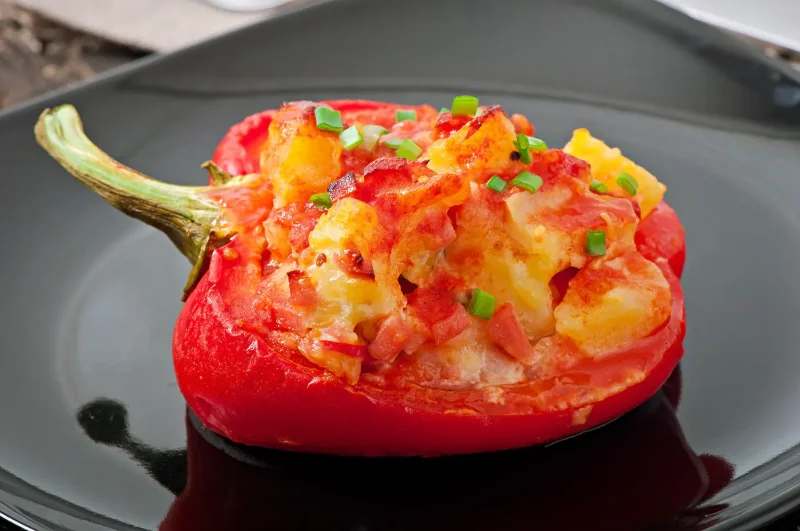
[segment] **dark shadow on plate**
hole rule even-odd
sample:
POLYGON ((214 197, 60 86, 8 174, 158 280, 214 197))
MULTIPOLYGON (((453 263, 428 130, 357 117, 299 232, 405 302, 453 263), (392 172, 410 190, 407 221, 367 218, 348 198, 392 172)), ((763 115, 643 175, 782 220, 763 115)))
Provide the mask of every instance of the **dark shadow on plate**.
POLYGON ((79 409, 76 415, 78 422, 88 437, 98 443, 122 449, 145 469, 151 477, 175 495, 179 495, 185 489, 187 476, 186 449, 158 449, 143 443, 132 436, 129 429, 127 409, 122 403, 108 398, 100 398, 86 404, 79 409))
POLYGON ((150 475, 178 496, 161 524, 160 531, 196 531, 228 529, 368 530, 523 529, 619 531, 647 528, 660 531, 697 528, 707 518, 726 507, 701 504, 731 481, 734 469, 720 457, 695 454, 687 445, 675 415, 680 396, 680 373, 677 369, 659 393, 633 412, 610 424, 570 439, 542 447, 475 455, 434 458, 360 458, 313 455, 255 448, 236 444, 204 428, 189 410, 187 414, 187 450, 157 450, 136 440, 129 432, 125 407, 111 399, 98 399, 80 409, 78 419, 85 432, 96 442, 121 448, 146 469, 150 475))

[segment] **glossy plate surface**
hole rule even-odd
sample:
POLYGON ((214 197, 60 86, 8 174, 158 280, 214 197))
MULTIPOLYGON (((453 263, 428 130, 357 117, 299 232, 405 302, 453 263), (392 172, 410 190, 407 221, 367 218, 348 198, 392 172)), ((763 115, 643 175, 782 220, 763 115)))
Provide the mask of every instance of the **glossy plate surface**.
POLYGON ((175 54, 154 59, 0 116, 0 158, 3 170, 3 258, 0 267, 2 353, 0 359, 0 513, 34 530, 376 529, 752 529, 800 503, 800 325, 800 285, 791 278, 800 266, 800 86, 784 66, 662 5, 640 1, 409 0, 402 2, 344 0, 310 7, 175 54), (88 134, 113 156, 147 174, 178 183, 203 183, 200 167, 229 126, 249 114, 294 99, 365 98, 441 106, 462 92, 528 115, 550 145, 563 145, 574 128, 584 126, 658 175, 687 229, 688 258, 684 278, 688 323, 685 360, 664 390, 635 412, 603 428, 551 446, 496 454, 432 460, 371 461, 263 453, 249 467, 222 453, 191 426, 171 369, 170 338, 188 265, 163 236, 118 213, 62 171, 35 145, 31 128, 43 107, 70 102, 81 111, 88 134))

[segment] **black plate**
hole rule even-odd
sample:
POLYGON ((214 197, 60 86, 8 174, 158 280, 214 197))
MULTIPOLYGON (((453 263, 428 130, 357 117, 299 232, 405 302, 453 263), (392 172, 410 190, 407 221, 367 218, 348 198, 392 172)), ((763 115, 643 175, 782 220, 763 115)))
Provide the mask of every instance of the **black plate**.
POLYGON ((800 88, 795 74, 750 48, 662 6, 640 0, 612 1, 345 0, 311 7, 168 56, 147 60, 94 82, 5 113, 0 120, 4 237, 0 277, 3 349, 0 384, 0 514, 36 530, 156 529, 169 512, 167 529, 638 529, 751 529, 789 510, 800 498, 800 325, 800 285, 791 278, 800 268, 800 88), (667 197, 686 225, 689 255, 684 278, 689 323, 682 372, 646 405, 611 425, 549 447, 450 459, 369 461, 256 452, 247 466, 227 455, 241 450, 199 437, 188 418, 171 369, 170 338, 188 265, 163 236, 117 213, 67 175, 35 145, 31 128, 43 107, 70 101, 82 112, 88 133, 113 156, 151 175, 182 183, 199 183, 205 178, 200 168, 228 126, 248 114, 293 99, 367 98, 444 106, 457 93, 471 93, 529 116, 550 145, 562 145, 575 127, 585 126, 647 167, 669 186, 667 197))

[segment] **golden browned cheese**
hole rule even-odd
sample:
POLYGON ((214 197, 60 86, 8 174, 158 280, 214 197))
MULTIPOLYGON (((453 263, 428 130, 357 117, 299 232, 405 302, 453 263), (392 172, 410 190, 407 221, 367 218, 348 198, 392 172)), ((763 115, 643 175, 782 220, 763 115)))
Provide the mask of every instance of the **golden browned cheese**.
MULTIPOLYGON (((551 367, 543 341, 532 358, 519 360, 492 339, 485 320, 466 314, 462 307, 475 287, 495 296, 498 306, 509 302, 532 347, 544 339, 560 335, 573 341, 580 356, 603 356, 653 332, 668 319, 671 305, 670 289, 659 268, 638 254, 633 239, 639 220, 632 198, 645 217, 662 198, 666 188, 651 174, 583 130, 578 130, 564 150, 532 151, 533 163, 526 166, 514 156, 515 126, 500 107, 490 107, 450 135, 428 144, 417 161, 393 166, 377 161, 353 174, 356 192, 333 200, 333 206, 321 213, 301 246, 289 243, 291 226, 270 221, 263 226, 268 248, 279 266, 271 275, 272 297, 297 313, 306 329, 300 333, 299 350, 311 362, 354 384, 361 376, 363 360, 326 345, 340 344, 368 346, 380 357, 394 340, 400 352, 380 361, 413 367, 421 385, 460 388, 517 383, 551 367), (492 174, 509 181, 524 169, 540 176, 544 184, 535 192, 510 184, 502 194, 485 187, 492 174), (286 270, 299 270, 312 289, 315 303, 302 305, 291 299, 286 270), (588 230, 606 233, 606 255, 587 256, 586 241, 588 230), (639 185, 635 197, 626 196, 615 181, 621 171, 630 174, 639 185), (554 287, 554 276, 571 271, 576 274, 564 292, 554 287), (608 194, 598 194, 589 189, 593 179, 608 185, 608 194), (407 294, 402 281, 439 299, 407 294), (421 300, 443 300, 454 303, 442 311, 421 300)), ((346 156, 337 134, 317 129, 312 106, 296 105, 275 114, 261 159, 263 172, 274 190, 276 209, 306 202, 342 176, 346 156)), ((398 124, 389 136, 401 137, 408 124, 398 124)))

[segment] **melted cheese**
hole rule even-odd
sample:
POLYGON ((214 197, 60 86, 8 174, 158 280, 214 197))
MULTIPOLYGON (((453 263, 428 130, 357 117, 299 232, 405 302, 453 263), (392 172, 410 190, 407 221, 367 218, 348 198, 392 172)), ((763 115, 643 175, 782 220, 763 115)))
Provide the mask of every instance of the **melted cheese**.
MULTIPOLYGON (((547 183, 534 194, 517 188, 500 196, 482 186, 489 174, 513 175, 525 166, 509 157, 514 150, 515 126, 498 107, 491 107, 450 136, 432 143, 412 170, 402 164, 376 170, 364 201, 349 197, 337 199, 308 235, 308 249, 286 243, 290 232, 285 224, 264 224, 265 236, 274 257, 290 262, 272 275, 280 278, 278 293, 288 298, 287 269, 300 268, 316 292, 317 302, 302 309, 303 323, 309 328, 298 347, 306 358, 353 384, 360 378, 361 358, 331 349, 327 341, 363 346, 375 339, 377 331, 390 315, 412 326, 414 337, 397 357, 406 360, 420 385, 444 388, 461 388, 505 385, 524 381, 527 375, 561 363, 547 358, 547 346, 563 335, 581 349, 569 356, 599 356, 650 334, 669 317, 671 298, 669 287, 659 268, 638 255, 633 240, 639 218, 615 181, 620 172, 630 173, 639 183, 637 199, 645 216, 662 198, 665 188, 654 176, 583 130, 577 130, 565 151, 590 163, 592 177, 607 184, 613 197, 590 193, 586 166, 552 149, 535 162, 545 167, 547 183), (445 305, 464 298, 463 289, 479 288, 496 296, 498 305, 509 302, 530 341, 535 343, 538 366, 526 367, 491 341, 485 321, 470 317, 470 326, 458 335, 437 345, 425 339, 419 315, 410 311, 397 279, 400 275, 421 288, 435 287, 443 271, 456 277, 462 293, 445 294, 445 305), (605 230, 608 250, 603 258, 586 257, 585 247, 587 230, 605 230), (556 308, 550 284, 556 274, 571 267, 580 269, 556 308), (361 272, 342 265, 341 258, 355 254, 372 268, 361 272), (402 178, 409 179, 408 189, 402 187, 402 178)), ((300 106, 275 115, 261 165, 274 190, 276 208, 304 201, 341 176, 342 147, 337 135, 317 130, 311 108, 300 106)), ((356 175, 356 187, 365 183, 363 175, 356 175)))
POLYGON ((374 208, 358 200, 347 198, 338 202, 321 217, 316 227, 309 235, 310 260, 323 253, 328 258, 320 265, 307 265, 307 274, 316 288, 319 300, 309 318, 310 325, 314 328, 328 331, 328 336, 336 341, 356 343, 360 341, 354 330, 361 321, 374 321, 387 315, 400 304, 402 295, 394 283, 388 281, 385 258, 373 253, 374 243, 379 234, 378 218, 374 208), (336 262, 336 256, 351 250, 355 250, 371 261, 375 272, 374 278, 351 274, 341 268, 336 262))

